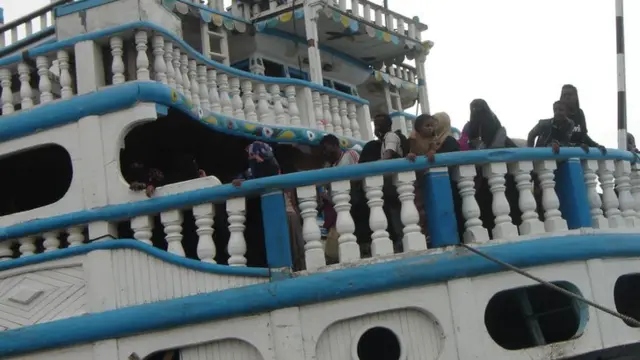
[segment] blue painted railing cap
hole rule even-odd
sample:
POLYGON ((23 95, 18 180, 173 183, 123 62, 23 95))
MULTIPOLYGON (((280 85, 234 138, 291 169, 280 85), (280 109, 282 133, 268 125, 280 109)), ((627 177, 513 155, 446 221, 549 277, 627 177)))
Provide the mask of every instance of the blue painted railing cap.
POLYGON ((4 24, 4 10, 1 6, 0 8, 0 25, 3 24, 4 24))

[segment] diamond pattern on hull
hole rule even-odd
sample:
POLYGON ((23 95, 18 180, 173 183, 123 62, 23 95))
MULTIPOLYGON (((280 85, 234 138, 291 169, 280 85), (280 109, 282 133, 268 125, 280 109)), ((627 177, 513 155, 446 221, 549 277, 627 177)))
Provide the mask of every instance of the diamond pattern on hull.
POLYGON ((86 313, 85 309, 86 305, 85 284, 82 267, 71 267, 37 271, 18 275, 0 280, 0 331, 81 315, 86 313))

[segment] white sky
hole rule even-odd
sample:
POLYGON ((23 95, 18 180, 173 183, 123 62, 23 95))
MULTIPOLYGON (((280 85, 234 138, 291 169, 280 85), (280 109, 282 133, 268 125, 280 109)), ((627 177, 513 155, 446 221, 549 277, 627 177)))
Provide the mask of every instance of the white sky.
MULTIPOLYGON (((389 0, 389 8, 410 17, 416 15, 431 28, 423 34, 423 39, 432 39, 436 44, 427 61, 427 82, 432 112, 445 111, 450 114, 454 126, 462 127, 468 119, 469 103, 475 98, 485 98, 506 128, 510 136, 524 138, 539 119, 551 117, 552 103, 559 98, 561 86, 568 82, 578 87, 582 107, 586 115, 589 131, 593 138, 609 147, 616 147, 617 105, 615 30, 615 8, 613 0, 389 0)), ((633 99, 640 96, 640 0, 626 0, 625 7, 628 120, 628 130, 640 136, 640 107, 633 99)), ((50 0, 0 0, 0 6, 4 8, 7 22, 47 4, 50 0)))

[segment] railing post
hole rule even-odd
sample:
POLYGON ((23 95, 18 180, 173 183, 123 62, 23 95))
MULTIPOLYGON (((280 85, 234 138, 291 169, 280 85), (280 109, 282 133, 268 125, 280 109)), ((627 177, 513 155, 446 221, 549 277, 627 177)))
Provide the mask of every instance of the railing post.
POLYGON ((426 170, 425 183, 423 188, 424 194, 424 203, 427 220, 427 226, 430 238, 430 243, 432 248, 441 247, 458 244, 459 240, 456 217, 453 200, 453 193, 451 187, 451 183, 447 167, 439 167, 426 170))
POLYGON ((95 42, 90 40, 76 43, 74 47, 75 61, 75 74, 71 74, 77 83, 77 94, 80 95, 96 91, 101 87, 105 85, 105 70, 101 49, 95 42))
POLYGON ((579 159, 568 159, 567 161, 559 162, 556 174, 556 185, 555 189, 560 202, 560 210, 567 223, 569 229, 575 229, 585 227, 592 227, 592 219, 590 213, 590 208, 584 176, 583 168, 579 159))
POLYGON ((287 215, 284 196, 282 191, 275 191, 261 196, 261 203, 263 227, 267 259, 267 263, 271 273, 271 280, 277 280, 287 278, 291 276, 292 262, 292 256, 287 215))

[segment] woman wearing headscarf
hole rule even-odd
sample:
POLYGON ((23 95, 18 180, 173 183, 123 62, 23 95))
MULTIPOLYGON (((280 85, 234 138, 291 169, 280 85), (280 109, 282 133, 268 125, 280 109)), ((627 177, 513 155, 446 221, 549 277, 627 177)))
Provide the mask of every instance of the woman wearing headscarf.
POLYGON ((502 126, 500 121, 491 109, 485 100, 481 99, 474 99, 470 105, 470 119, 466 132, 468 136, 471 149, 485 149, 508 148, 513 148, 518 146, 507 136, 506 128, 502 126))

